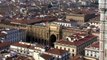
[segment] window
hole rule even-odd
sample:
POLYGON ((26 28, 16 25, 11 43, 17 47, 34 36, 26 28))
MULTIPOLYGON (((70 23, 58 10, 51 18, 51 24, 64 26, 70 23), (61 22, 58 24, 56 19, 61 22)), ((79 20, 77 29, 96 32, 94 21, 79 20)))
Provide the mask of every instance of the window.
POLYGON ((70 51, 70 49, 67 50, 70 51))
POLYGON ((95 56, 96 58, 96 53, 95 56))
POLYGON ((58 48, 58 46, 55 47, 58 48))
POLYGON ((26 53, 25 50, 24 53, 26 53))
POLYGON ((29 54, 29 52, 26 53, 29 54))
POLYGON ((18 49, 17 51, 19 51, 18 49))
POLYGON ((22 52, 21 50, 20 52, 22 52))
POLYGON ((72 49, 72 52, 74 52, 74 49, 72 49))
POLYGON ((74 56, 74 54, 71 55, 74 56))
POLYGON ((62 49, 62 47, 59 48, 62 49))
POLYGON ((92 57, 92 52, 91 55, 92 57))
POLYGON ((87 52, 87 57, 89 55, 87 52))
POLYGON ((66 48, 63 49, 66 50, 66 48))

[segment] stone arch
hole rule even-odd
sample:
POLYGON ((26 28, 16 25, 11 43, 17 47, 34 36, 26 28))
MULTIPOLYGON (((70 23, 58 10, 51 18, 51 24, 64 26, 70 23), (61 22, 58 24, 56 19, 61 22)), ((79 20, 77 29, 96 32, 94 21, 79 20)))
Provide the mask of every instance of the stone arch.
POLYGON ((49 45, 53 47, 54 47, 54 41, 55 43, 57 38, 55 34, 51 34, 53 35, 50 35, 49 40, 49 45))

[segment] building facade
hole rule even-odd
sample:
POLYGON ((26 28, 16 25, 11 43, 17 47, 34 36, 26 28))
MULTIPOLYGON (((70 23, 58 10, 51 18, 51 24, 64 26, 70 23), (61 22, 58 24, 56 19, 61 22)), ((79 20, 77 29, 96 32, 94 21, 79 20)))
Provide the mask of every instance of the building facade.
POLYGON ((100 53, 99 60, 107 60, 107 46, 106 48, 107 44, 107 20, 106 22, 107 18, 107 6, 106 8, 107 4, 107 1, 105 0, 99 0, 99 5, 100 19, 100 34, 99 39, 100 37, 99 44, 100 42, 100 47, 99 52, 100 50, 99 55, 100 53))
POLYGON ((93 60, 98 60, 99 58, 99 42, 98 41, 91 44, 91 45, 85 48, 85 58, 93 60))
POLYGON ((30 41, 36 42, 47 45, 54 46, 54 42, 60 39, 65 38, 65 37, 70 35, 78 31, 79 32, 86 32, 86 33, 89 31, 86 31, 78 29, 71 28, 65 27, 63 27, 57 24, 50 23, 44 24, 46 25, 42 25, 32 24, 34 25, 30 24, 25 24, 26 19, 25 21, 24 19, 24 23, 20 23, 23 21, 17 20, 20 22, 14 21, 14 25, 12 21, 10 24, 2 24, 4 23, 0 24, 0 27, 6 27, 11 28, 15 27, 13 28, 25 29, 27 33, 27 40, 25 41, 32 42, 30 41))
POLYGON ((21 29, 14 29, 4 28, 6 29, 2 29, 0 32, 0 33, 2 36, 0 38, 1 41, 16 42, 22 41, 26 41, 26 31, 21 29))
MULTIPOLYGON (((73 20, 77 22, 82 23, 89 21, 89 19, 90 19, 96 15, 93 13, 92 14, 84 13, 82 12, 81 11, 81 10, 76 9, 78 10, 74 12, 76 12, 77 13, 72 13, 66 16, 66 19, 69 20, 73 20), (79 12, 77 11, 79 11, 81 12, 79 12)), ((83 11, 85 11, 84 9, 83 11)), ((88 10, 87 12, 89 12, 88 10)), ((82 8, 81 7, 81 9, 82 9, 82 8)))
POLYGON ((36 60, 57 60, 58 59, 63 60, 67 60, 69 57, 69 52, 65 50, 58 49, 52 48, 46 51, 45 50, 45 49, 39 46, 29 43, 22 42, 18 42, 18 43, 13 44, 10 46, 10 50, 11 50, 17 53, 17 54, 20 53, 22 55, 26 55, 31 56, 36 60))
POLYGON ((85 47, 96 41, 97 41, 97 37, 93 35, 91 35, 85 36, 87 35, 83 36, 81 34, 81 36, 78 34, 73 36, 76 36, 72 38, 73 37, 68 37, 66 38, 68 39, 64 40, 63 39, 56 42, 55 44, 55 48, 61 49, 69 51, 72 57, 78 55, 83 55, 86 53, 84 51, 85 47))

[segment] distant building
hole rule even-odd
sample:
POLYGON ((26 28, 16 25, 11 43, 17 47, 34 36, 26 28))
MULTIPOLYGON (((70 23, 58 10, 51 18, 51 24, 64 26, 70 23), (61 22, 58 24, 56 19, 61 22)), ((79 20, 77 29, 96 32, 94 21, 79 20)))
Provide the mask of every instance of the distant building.
POLYGON ((70 22, 64 21, 56 21, 51 23, 57 24, 64 27, 72 27, 70 22))
POLYGON ((39 54, 46 51, 45 50, 45 49, 38 47, 29 43, 21 42, 17 42, 19 43, 16 43, 10 46, 10 50, 12 50, 23 55, 26 55, 34 57, 35 60, 38 60, 39 56, 40 58, 39 54))
POLYGON ((99 56, 99 42, 98 41, 91 44, 91 45, 85 48, 85 58, 88 59, 94 60, 98 60, 99 56))
POLYGON ((59 21, 55 21, 51 23, 57 24, 63 27, 75 27, 79 24, 77 22, 73 21, 69 21, 57 20, 59 21))
POLYGON ((14 29, 4 28, 6 29, 1 29, 0 32, 0 41, 4 41, 13 42, 26 41, 26 31, 21 29, 14 29))
POLYGON ((56 48, 69 51, 72 57, 73 56, 79 55, 83 55, 86 53, 84 51, 85 47, 96 41, 97 41, 97 37, 93 35, 86 35, 88 34, 84 35, 86 34, 80 34, 79 33, 66 37, 66 39, 64 40, 62 39, 56 42, 55 43, 55 48, 56 48))
POLYGON ((83 23, 89 21, 89 19, 93 18, 95 15, 96 14, 92 11, 89 11, 92 9, 87 9, 87 10, 83 8, 81 8, 77 9, 72 10, 72 12, 67 15, 66 18, 68 20, 72 20, 76 21, 80 23, 83 23))
POLYGON ((24 42, 20 42, 13 44, 10 46, 10 50, 15 51, 13 52, 19 53, 23 55, 26 55, 31 56, 36 60, 54 60, 58 59, 63 60, 67 60, 69 57, 69 52, 65 50, 57 49, 53 48, 46 51, 45 52, 45 48, 44 47, 40 47, 40 46, 28 43, 24 42))

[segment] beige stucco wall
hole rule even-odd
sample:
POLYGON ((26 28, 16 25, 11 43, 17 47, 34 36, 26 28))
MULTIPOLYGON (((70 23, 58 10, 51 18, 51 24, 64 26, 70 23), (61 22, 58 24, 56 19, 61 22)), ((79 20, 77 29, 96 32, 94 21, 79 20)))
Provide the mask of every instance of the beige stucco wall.
POLYGON ((58 48, 59 49, 61 48, 63 51, 65 47, 67 51, 70 49, 69 53, 70 52, 70 55, 72 56, 72 54, 74 54, 74 57, 77 54, 77 51, 75 46, 58 45, 58 44, 55 44, 55 48, 58 48), (74 50, 74 53, 73 50, 74 50), (62 47, 62 48, 61 47, 62 47))

